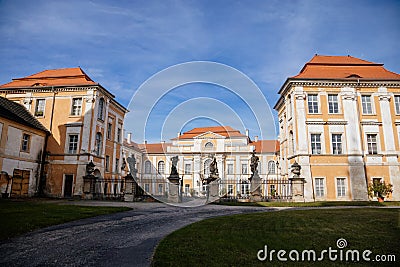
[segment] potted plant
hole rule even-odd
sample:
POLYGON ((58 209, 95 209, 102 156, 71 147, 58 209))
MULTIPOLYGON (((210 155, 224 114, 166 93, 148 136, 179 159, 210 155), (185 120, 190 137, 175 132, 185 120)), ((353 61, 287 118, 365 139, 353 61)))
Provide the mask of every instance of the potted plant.
POLYGON ((379 202, 383 202, 385 197, 390 193, 394 192, 393 191, 392 188, 392 184, 387 184, 384 182, 374 182, 370 184, 369 183, 368 190, 369 196, 372 197, 376 196, 377 197, 379 202))

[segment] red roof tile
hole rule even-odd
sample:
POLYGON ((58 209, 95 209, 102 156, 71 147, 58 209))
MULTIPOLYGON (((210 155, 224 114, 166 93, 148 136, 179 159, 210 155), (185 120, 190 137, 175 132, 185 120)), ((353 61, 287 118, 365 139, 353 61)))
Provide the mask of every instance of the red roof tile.
POLYGON ((162 154, 167 152, 167 146, 169 146, 172 144, 170 143, 156 143, 152 144, 139 144, 138 147, 143 150, 144 153, 153 154, 162 154))
POLYGON ((1 85, 0 88, 11 88, 24 87, 47 86, 63 86, 86 85, 91 85, 96 84, 82 69, 78 67, 79 68, 70 68, 47 70, 43 71, 26 77, 13 79, 12 82, 5 84, 1 85))
POLYGON ((396 73, 386 70, 383 66, 383 64, 371 62, 349 56, 327 56, 315 55, 309 62, 305 64, 300 73, 292 78, 311 79, 359 79, 396 80, 400 80, 400 75, 396 73))
POLYGON ((202 134, 209 132, 210 132, 226 137, 230 138, 235 137, 247 137, 238 131, 240 130, 233 129, 232 127, 228 126, 215 126, 213 127, 205 127, 195 128, 180 135, 177 139, 190 139, 202 134))
POLYGON ((275 140, 260 140, 256 142, 252 142, 252 146, 253 144, 255 147, 255 152, 258 153, 274 153, 279 151, 279 141, 275 140))

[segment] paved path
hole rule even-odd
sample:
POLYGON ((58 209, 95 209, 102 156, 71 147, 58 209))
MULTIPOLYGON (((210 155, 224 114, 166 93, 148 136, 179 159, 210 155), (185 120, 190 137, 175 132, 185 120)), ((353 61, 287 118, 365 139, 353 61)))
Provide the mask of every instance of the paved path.
MULTIPOLYGON (((160 240, 170 233, 184 226, 203 219, 218 216, 263 211, 271 211, 273 208, 254 207, 209 205, 193 208, 180 208, 158 203, 127 203, 123 204, 130 206, 135 210, 126 212, 85 219, 39 230, 12 240, 0 243, 0 266, 139 266, 149 266, 154 249, 160 240)), ((118 202, 86 202, 73 202, 69 204, 103 205, 122 205, 118 202)))

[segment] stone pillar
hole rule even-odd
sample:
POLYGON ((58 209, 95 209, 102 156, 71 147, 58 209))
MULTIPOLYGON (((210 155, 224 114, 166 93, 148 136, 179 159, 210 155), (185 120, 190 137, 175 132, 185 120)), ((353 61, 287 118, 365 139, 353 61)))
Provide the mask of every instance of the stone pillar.
POLYGON ((344 87, 346 88, 342 88, 342 98, 344 117, 347 123, 346 128, 346 137, 347 149, 349 168, 349 176, 351 187, 353 200, 357 200, 364 201, 368 200, 366 175, 364 168, 364 162, 362 152, 362 148, 360 126, 359 115, 357 104, 357 95, 354 88, 344 87))
POLYGON ((125 177, 125 188, 124 197, 124 201, 132 201, 134 200, 135 192, 135 188, 134 184, 135 182, 132 176, 130 175, 129 175, 125 177))
POLYGON ((218 179, 214 181, 207 185, 207 198, 206 203, 211 203, 219 199, 219 184, 221 179, 219 177, 218 179))
POLYGON ((400 187, 397 185, 400 185, 400 172, 398 164, 397 156, 397 152, 395 146, 395 141, 394 132, 390 104, 391 95, 387 92, 387 88, 381 86, 378 90, 380 94, 379 97, 382 124, 383 132, 383 137, 385 146, 385 150, 384 152, 386 155, 389 171, 390 181, 385 181, 392 184, 393 186, 392 200, 399 201, 400 199, 400 187))
POLYGON ((304 189, 305 179, 300 177, 292 177, 294 178, 290 178, 291 182, 292 192, 292 200, 295 202, 305 202, 304 191, 304 189))
POLYGON ((250 188, 251 194, 250 200, 253 202, 258 202, 262 200, 261 185, 261 179, 259 175, 257 169, 254 173, 250 178, 251 182, 250 188))

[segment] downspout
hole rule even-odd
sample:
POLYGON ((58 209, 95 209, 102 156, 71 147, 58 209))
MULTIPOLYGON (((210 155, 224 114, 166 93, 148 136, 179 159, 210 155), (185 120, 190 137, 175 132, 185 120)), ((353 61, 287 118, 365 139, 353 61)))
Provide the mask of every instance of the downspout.
POLYGON ((52 134, 52 130, 53 120, 54 115, 55 101, 55 97, 56 93, 54 89, 54 86, 52 86, 53 98, 52 104, 52 108, 50 122, 50 134, 52 134))

